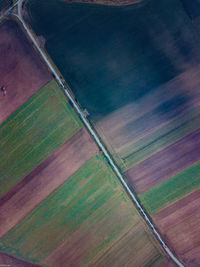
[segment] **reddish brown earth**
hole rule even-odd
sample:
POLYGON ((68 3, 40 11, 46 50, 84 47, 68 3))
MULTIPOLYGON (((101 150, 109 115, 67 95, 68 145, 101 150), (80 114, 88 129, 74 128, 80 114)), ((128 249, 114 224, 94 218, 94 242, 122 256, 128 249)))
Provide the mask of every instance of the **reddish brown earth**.
POLYGON ((152 187, 184 169, 189 166, 200 160, 200 128, 197 130, 159 152, 153 155, 147 159, 130 169, 125 173, 128 180, 135 190, 139 194, 146 191, 152 187))
POLYGON ((172 260, 168 260, 161 266, 164 267, 177 267, 177 266, 172 260))
POLYGON ((15 21, 9 20, 0 25, 0 94, 0 123, 2 123, 5 119, 25 102, 36 92, 48 82, 53 78, 48 71, 47 67, 44 64, 22 31, 19 26, 15 21), (4 96, 4 92, 2 91, 2 87, 5 87, 6 91, 4 96))
POLYGON ((85 129, 82 129, 63 145, 54 152, 45 160, 39 165, 17 185, 6 196, 0 200, 0 237, 4 236, 7 232, 26 216, 38 205, 67 180, 88 160, 95 154, 98 152, 98 148, 85 129))
POLYGON ((187 267, 195 267, 200 266, 200 188, 182 199, 176 202, 153 216, 153 220, 161 233, 164 237, 168 244, 171 249, 177 254, 187 267))
POLYGON ((0 266, 15 267, 40 267, 40 265, 35 264, 26 262, 26 261, 19 259, 16 258, 5 253, 1 252, 0 253, 0 266))

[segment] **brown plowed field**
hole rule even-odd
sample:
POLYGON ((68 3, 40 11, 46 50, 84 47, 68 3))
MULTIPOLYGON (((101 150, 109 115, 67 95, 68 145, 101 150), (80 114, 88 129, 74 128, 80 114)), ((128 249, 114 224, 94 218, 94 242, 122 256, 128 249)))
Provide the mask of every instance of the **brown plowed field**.
POLYGON ((168 260, 161 266, 164 267, 177 267, 177 266, 172 260, 168 260))
POLYGON ((19 26, 15 21, 9 20, 0 25, 0 94, 0 124, 12 113, 18 108, 31 96, 52 79, 52 78, 46 67, 22 31, 19 26), (2 87, 5 86, 6 91, 6 95, 3 94, 2 87))
POLYGON ((169 246, 170 246, 185 264, 186 266, 197 267, 200 262, 200 245, 199 247, 200 233, 200 189, 199 189, 168 207, 153 216, 153 219, 158 228, 167 241, 169 246))
POLYGON ((40 267, 40 265, 29 263, 23 260, 19 259, 16 258, 5 253, 1 252, 0 253, 0 266, 15 267, 40 267))
POLYGON ((142 193, 146 191, 152 187, 184 169, 189 166, 200 160, 200 128, 192 133, 166 148, 150 157, 127 171, 126 176, 129 182, 133 187, 138 194, 142 193))
POLYGON ((54 152, 28 175, 24 179, 24 180, 9 192, 7 196, 1 200, 0 211, 0 238, 4 235, 46 198, 57 188, 73 175, 78 169, 99 150, 85 129, 82 129, 62 146, 54 152))

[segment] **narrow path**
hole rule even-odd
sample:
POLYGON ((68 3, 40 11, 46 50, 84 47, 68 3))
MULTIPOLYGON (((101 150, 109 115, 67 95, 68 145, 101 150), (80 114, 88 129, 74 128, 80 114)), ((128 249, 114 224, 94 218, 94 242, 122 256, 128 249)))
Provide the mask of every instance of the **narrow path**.
POLYGON ((115 6, 124 6, 138 4, 142 2, 144 0, 64 0, 69 3, 75 3, 73 2, 79 3, 96 5, 100 5, 115 6))
POLYGON ((4 11, 2 15, 0 15, 0 21, 10 13, 15 6, 17 6, 19 1, 16 2, 16 3, 11 6, 6 10, 5 9, 5 13, 4 11))
MULTIPOLYGON (((135 196, 126 183, 122 175, 119 170, 119 169, 112 159, 104 146, 95 132, 92 128, 89 122, 86 118, 81 110, 71 95, 70 92, 65 86, 56 71, 53 66, 50 62, 48 58, 39 46, 37 42, 23 19, 22 14, 22 6, 23 0, 18 0, 14 5, 7 10, 6 15, 10 13, 9 12, 14 6, 18 5, 18 15, 14 14, 13 15, 17 17, 21 23, 29 37, 46 63, 53 74, 54 74, 55 78, 59 84, 63 89, 65 93, 70 100, 73 105, 74 108, 82 120, 88 130, 102 151, 115 172, 128 193, 147 223, 151 228, 155 236, 159 241, 163 247, 164 249, 173 261, 180 267, 184 267, 184 266, 173 254, 165 243, 145 212, 135 196)), ((4 15, 5 17, 5 12, 4 15)))

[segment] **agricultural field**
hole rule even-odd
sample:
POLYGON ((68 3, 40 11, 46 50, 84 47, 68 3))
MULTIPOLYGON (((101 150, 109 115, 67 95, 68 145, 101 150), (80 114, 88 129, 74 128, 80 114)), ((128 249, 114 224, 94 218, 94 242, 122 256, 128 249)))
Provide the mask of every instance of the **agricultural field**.
POLYGON ((82 106, 88 110, 91 119, 95 122, 102 120, 113 112, 134 102, 143 96, 151 93, 157 88, 193 66, 198 65, 200 59, 198 41, 198 37, 192 29, 192 25, 178 0, 162 0, 158 3, 154 0, 148 1, 139 8, 132 6, 116 8, 107 6, 85 5, 76 3, 68 4, 63 1, 56 0, 50 1, 28 0, 26 5, 27 11, 27 19, 36 34, 46 40, 45 47, 82 106), (187 49, 189 54, 183 53, 187 49), (177 18, 177 9, 180 14, 177 18))
POLYGON ((65 143, 57 149, 46 159, 41 163, 20 182, 15 186, 1 199, 0 214, 0 221, 2 222, 2 226, 0 230, 0 238, 4 235, 15 225, 48 196, 58 187, 64 183, 68 179, 88 160, 98 152, 98 150, 95 144, 91 139, 87 132, 83 129, 82 129, 65 143), (23 199, 23 210, 19 204, 21 199, 23 199), (69 165, 65 164, 70 161, 69 165), (11 215, 16 212, 15 216, 11 215))
POLYGON ((2 266, 6 266, 4 265, 8 266, 21 267, 42 267, 39 265, 35 264, 31 264, 27 262, 16 258, 5 253, 0 252, 0 265, 2 266))
POLYGON ((200 34, 200 1, 198 0, 193 0, 189 1, 185 0, 181 0, 181 1, 186 12, 190 18, 198 33, 200 34))
POLYGON ((13 1, 11 0, 0 0, 0 13, 1 15, 1 11, 7 7, 12 4, 13 1))
POLYGON ((65 2, 70 3, 74 3, 74 2, 86 4, 94 4, 103 5, 120 6, 125 5, 138 4, 142 2, 143 1, 145 0, 64 0, 65 2))
POLYGON ((29 0, 26 3, 26 13, 25 18, 38 37, 42 37, 45 41, 45 49, 58 68, 83 109, 87 109, 89 117, 100 136, 124 174, 130 186, 138 195, 139 199, 169 246, 180 258, 186 266, 200 266, 199 251, 200 236, 194 233, 199 231, 196 208, 191 209, 189 216, 187 212, 187 206, 181 205, 188 199, 188 207, 194 204, 192 196, 200 187, 199 125, 200 121, 200 37, 194 21, 200 17, 195 7, 200 1, 163 0, 159 1, 153 0, 145 1, 137 7, 133 5, 117 7, 101 6, 67 2, 56 0, 49 1, 29 0), (179 216, 180 226, 173 217, 176 212, 179 216), (192 243, 187 249, 185 248, 187 241, 192 243), (166 228, 162 223, 166 223, 170 227, 166 228))
POLYGON ((199 15, 200 17, 200 4, 199 0, 193 0, 189 1, 185 0, 181 0, 181 1, 183 5, 183 6, 188 14, 192 20, 195 20, 199 15))
MULTIPOLYGON (((140 194, 150 189, 156 185, 166 180, 169 181, 168 178, 177 174, 181 174, 181 171, 183 171, 183 178, 185 175, 186 168, 191 166, 192 170, 189 176, 191 178, 191 174, 195 172, 193 166, 198 166, 200 159, 200 149, 199 151, 200 143, 200 129, 197 130, 155 154, 143 161, 126 172, 126 176, 129 182, 134 188, 137 193, 140 194), (196 163, 196 165, 192 164, 196 163)), ((192 179, 189 179, 189 182, 192 182, 192 179)), ((198 167, 196 169, 198 172, 198 167)))
MULTIPOLYGON (((7 97, 11 89, 16 90, 13 94, 13 99, 7 100, 8 109, 2 109, 3 119, 0 126, 0 226, 0 264, 26 267, 49 266, 131 266, 136 267, 140 266, 171 267, 176 266, 169 258, 133 204, 120 182, 102 153, 83 125, 59 86, 52 78, 47 69, 32 48, 29 53, 23 48, 25 36, 16 22, 9 20, 0 25, 0 35, 3 31, 5 36, 11 36, 7 43, 1 47, 7 47, 5 51, 13 51, 13 33, 21 34, 22 38, 16 46, 16 53, 12 52, 13 56, 4 57, 4 66, 15 63, 12 68, 4 68, 4 75, 5 81, 13 81, 5 78, 12 69, 15 80, 7 89, 7 94, 2 96, 3 102, 7 97), (28 70, 26 83, 22 84, 21 78, 24 70, 28 70), (33 71, 27 68, 33 51, 33 71), (18 50, 22 54, 23 65, 18 57, 18 50), (16 104, 12 110, 9 101, 16 104), (19 65, 19 72, 15 71, 19 65), (40 67, 42 65, 43 75, 40 67)), ((25 45, 32 47, 25 38, 25 45)))
POLYGON ((15 21, 11 20, 4 22, 0 24, 0 115, 0 124, 7 118, 26 101, 43 86, 47 83, 52 80, 52 76, 50 74, 42 61, 33 48, 31 44, 27 39, 25 35, 15 21), (5 93, 2 91, 2 87, 5 87, 6 92, 5 93))
POLYGON ((76 117, 70 105, 66 103, 63 95, 55 81, 52 81, 40 90, 5 121, 0 127, 0 140, 1 144, 0 151, 1 156, 0 169, 0 179, 1 183, 0 192, 0 198, 5 194, 33 169, 46 157, 58 147, 66 142, 66 140, 78 131, 81 127, 81 122, 76 117))
MULTIPOLYGON (((31 262, 47 266, 67 266, 118 266, 120 261, 120 266, 152 266, 162 266, 167 260, 157 246, 155 241, 141 220, 124 190, 108 164, 102 155, 97 154, 90 159, 63 184, 48 197, 25 218, 6 234, 1 240, 0 250, 31 262)), ((46 172, 51 171, 47 165, 46 172)), ((44 171, 42 177, 46 177, 44 171)), ((63 167, 63 176, 65 171, 63 167)))
POLYGON ((170 247, 176 247, 176 252, 184 261, 186 266, 191 267, 198 267, 200 260, 200 248, 199 244, 200 234, 200 212, 199 208, 200 204, 200 190, 198 189, 187 195, 183 198, 175 203, 170 205, 153 216, 155 222, 161 232, 165 233, 165 237, 168 241, 170 247))

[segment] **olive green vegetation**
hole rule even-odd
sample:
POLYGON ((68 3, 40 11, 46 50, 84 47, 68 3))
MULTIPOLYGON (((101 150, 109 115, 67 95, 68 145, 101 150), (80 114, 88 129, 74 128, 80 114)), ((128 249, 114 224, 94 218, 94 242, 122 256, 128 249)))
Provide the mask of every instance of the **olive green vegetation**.
MULTIPOLYGON (((86 163, 64 184, 59 188, 28 216, 5 236, 1 241, 0 250, 33 262, 40 263, 46 265, 48 261, 47 257, 55 248, 58 252, 61 244, 60 252, 63 257, 62 249, 64 245, 68 247, 64 249, 68 266, 88 266, 92 261, 95 266, 114 266, 118 263, 118 259, 112 256, 114 254, 125 251, 127 258, 123 257, 119 258, 123 267, 126 262, 134 257, 135 261, 139 258, 138 266, 148 266, 152 261, 157 263, 164 260, 165 257, 156 245, 151 233, 145 227, 140 217, 116 176, 105 159, 102 155, 97 155, 86 163), (80 250, 84 251, 77 263, 70 258, 70 251, 75 251, 79 254, 80 250), (129 248, 130 239, 132 244, 131 249, 129 248)), ((49 266, 57 266, 55 265, 51 258, 49 266)))
POLYGON ((0 164, 0 197, 5 194, 26 175, 30 172, 44 159, 53 151, 65 142, 69 138, 79 130, 82 125, 78 118, 71 107, 67 102, 61 90, 55 81, 51 81, 32 97, 5 121, 0 127, 0 155, 1 159, 0 164))
POLYGON ((199 128, 200 122, 200 115, 199 110, 193 110, 186 113, 180 116, 174 120, 173 120, 166 125, 150 134, 140 139, 131 146, 131 145, 127 148, 119 152, 120 157, 119 164, 121 165, 123 171, 125 171, 142 161, 149 157, 153 154, 163 149, 184 137, 199 128), (124 164, 120 164, 121 162, 124 164))
POLYGON ((139 195, 141 202, 144 206, 148 212, 148 213, 152 215, 156 213, 173 202, 177 200, 196 189, 200 186, 200 162, 197 163, 187 168, 181 172, 177 174, 163 182, 157 185, 151 189, 139 195))

